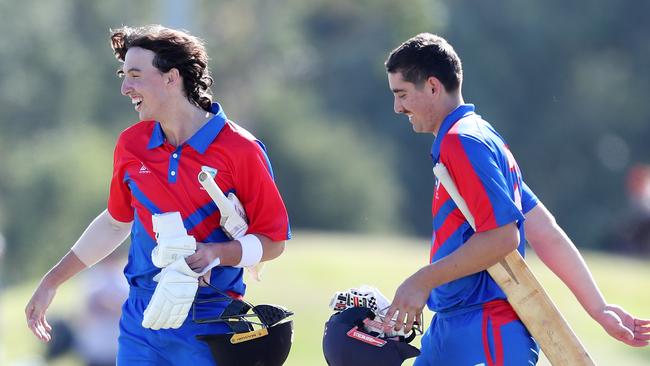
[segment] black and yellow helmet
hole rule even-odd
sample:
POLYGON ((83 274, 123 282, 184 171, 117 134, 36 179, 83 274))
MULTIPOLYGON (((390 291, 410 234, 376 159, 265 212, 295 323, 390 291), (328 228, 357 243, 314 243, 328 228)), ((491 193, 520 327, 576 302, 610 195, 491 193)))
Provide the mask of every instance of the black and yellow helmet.
POLYGON ((198 335, 196 338, 207 343, 216 362, 220 366, 281 366, 287 358, 292 344, 293 336, 293 321, 288 318, 294 313, 281 306, 268 304, 253 305, 242 300, 232 299, 230 303, 219 317, 204 319, 194 319, 196 323, 219 322, 227 324, 231 331, 224 334, 214 334, 198 335))

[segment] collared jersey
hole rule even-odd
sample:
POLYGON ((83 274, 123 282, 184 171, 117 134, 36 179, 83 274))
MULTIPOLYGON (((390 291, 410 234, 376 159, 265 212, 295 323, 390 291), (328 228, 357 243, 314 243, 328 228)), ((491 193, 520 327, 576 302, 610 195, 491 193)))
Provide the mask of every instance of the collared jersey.
MULTIPOLYGON (((460 106, 446 117, 432 146, 431 154, 434 165, 439 162, 445 165, 474 218, 477 232, 487 231, 514 222, 519 229, 520 241, 518 249, 523 257, 525 239, 523 222, 525 213, 532 209, 537 203, 537 199, 530 189, 523 183, 520 170, 515 159, 503 139, 490 124, 474 113, 474 106, 469 104, 460 106)), ((475 233, 444 187, 437 181, 432 204, 433 222, 433 236, 430 258, 431 263, 443 258, 456 250, 475 233)), ((455 280, 433 289, 428 300, 428 307, 437 312, 481 304, 497 299, 505 299, 505 295, 485 270, 481 272, 455 280)))
MULTIPOLYGON (((227 119, 221 107, 215 103, 212 107, 213 117, 186 142, 177 147, 167 142, 160 124, 154 121, 142 121, 123 131, 119 137, 114 154, 114 167, 108 202, 108 210, 112 217, 123 222, 133 221, 131 232, 131 245, 128 262, 124 271, 129 285, 136 288, 153 291, 157 285, 151 278, 161 270, 154 266, 151 259, 151 253, 156 244, 152 223, 152 214, 179 211, 188 233, 199 242, 219 243, 229 240, 220 227, 220 211, 196 178, 199 172, 206 168, 217 172, 215 181, 224 193, 234 192, 242 203, 248 217, 250 234, 262 234, 275 241, 290 239, 290 229, 286 208, 274 182, 272 169, 264 145, 246 130, 227 119)), ((245 286, 242 280, 242 269, 226 266, 218 266, 213 269, 210 280, 212 285, 221 290, 244 294, 245 286)), ((213 292, 210 288, 202 287, 198 293, 208 295, 213 292)))

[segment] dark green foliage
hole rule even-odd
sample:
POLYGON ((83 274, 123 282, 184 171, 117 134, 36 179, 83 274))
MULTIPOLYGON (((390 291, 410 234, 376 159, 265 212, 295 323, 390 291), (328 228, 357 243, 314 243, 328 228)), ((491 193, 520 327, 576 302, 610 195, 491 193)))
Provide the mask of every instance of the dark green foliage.
POLYGON ((298 0, 188 1, 183 8, 171 8, 172 0, 90 2, 79 0, 1 2, 0 81, 0 150, 3 172, 0 176, 0 229, 8 239, 3 278, 9 281, 40 274, 66 252, 93 217, 105 208, 112 160, 112 146, 119 132, 136 121, 130 102, 119 94, 120 80, 114 76, 118 65, 108 45, 108 28, 156 22, 186 28, 207 41, 215 83, 212 91, 230 116, 266 142, 280 188, 290 212, 293 229, 319 229, 431 235, 430 203, 433 181, 428 153, 433 136, 414 134, 405 118, 395 115, 383 65, 389 51, 414 34, 427 30, 447 37, 463 59, 465 71, 464 95, 508 139, 527 180, 580 246, 616 246, 603 240, 625 208, 624 175, 631 163, 648 161, 650 73, 649 64, 647 5, 632 1, 590 3, 542 2, 430 2, 298 0))

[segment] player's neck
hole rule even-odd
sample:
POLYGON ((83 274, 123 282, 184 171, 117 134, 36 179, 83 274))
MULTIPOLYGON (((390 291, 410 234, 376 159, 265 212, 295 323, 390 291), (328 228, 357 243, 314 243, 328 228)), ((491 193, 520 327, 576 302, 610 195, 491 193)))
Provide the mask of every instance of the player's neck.
POLYGON ((445 118, 450 114, 457 108, 464 103, 463 97, 459 92, 454 94, 448 94, 440 100, 441 104, 440 106, 438 115, 436 117, 437 123, 433 135, 437 136, 440 128, 445 118))
POLYGON ((214 115, 192 104, 185 100, 169 109, 164 118, 160 122, 168 142, 175 146, 179 146, 195 134, 214 115))

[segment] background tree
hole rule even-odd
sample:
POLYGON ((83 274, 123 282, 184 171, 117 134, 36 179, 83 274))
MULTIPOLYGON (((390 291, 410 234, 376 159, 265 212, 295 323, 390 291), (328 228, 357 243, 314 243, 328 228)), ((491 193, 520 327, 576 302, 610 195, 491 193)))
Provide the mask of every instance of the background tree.
POLYGON ((626 206, 623 182, 628 167, 635 163, 648 163, 650 106, 645 101, 650 94, 649 49, 645 40, 650 27, 643 19, 650 5, 627 0, 594 4, 561 2, 523 3, 512 0, 497 3, 412 1, 407 5, 391 1, 259 0, 220 1, 190 0, 180 3, 165 0, 93 2, 78 0, 0 2, 0 71, 0 154, 4 173, 0 175, 0 229, 7 239, 5 277, 10 282, 41 273, 67 250, 90 220, 105 206, 112 161, 112 147, 120 131, 137 121, 129 101, 119 94, 118 65, 111 54, 107 39, 109 27, 157 23, 186 28, 207 41, 215 82, 213 92, 231 118, 251 130, 267 144, 281 191, 286 199, 293 228, 431 235, 430 203, 433 181, 428 153, 433 136, 414 135, 405 118, 395 115, 383 65, 388 52, 408 37, 424 31, 442 34, 452 42, 464 61, 466 101, 476 103, 479 111, 503 133, 522 166, 525 178, 581 246, 615 248, 617 243, 606 238, 626 206))

